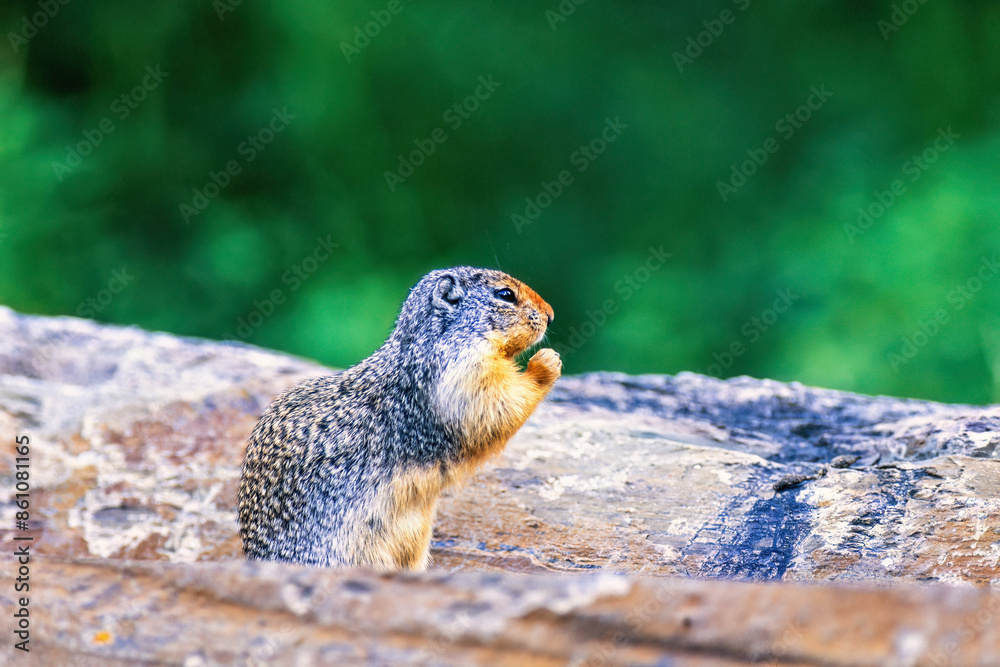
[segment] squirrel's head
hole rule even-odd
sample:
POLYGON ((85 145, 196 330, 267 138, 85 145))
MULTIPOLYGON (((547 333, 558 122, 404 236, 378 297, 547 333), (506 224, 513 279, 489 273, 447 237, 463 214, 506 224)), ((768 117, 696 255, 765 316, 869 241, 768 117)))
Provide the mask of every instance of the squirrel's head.
POLYGON ((551 306, 527 285, 501 271, 471 267, 456 267, 430 272, 412 289, 397 320, 397 333, 407 336, 433 335, 450 341, 487 342, 503 357, 512 358, 540 340, 554 315, 551 306))

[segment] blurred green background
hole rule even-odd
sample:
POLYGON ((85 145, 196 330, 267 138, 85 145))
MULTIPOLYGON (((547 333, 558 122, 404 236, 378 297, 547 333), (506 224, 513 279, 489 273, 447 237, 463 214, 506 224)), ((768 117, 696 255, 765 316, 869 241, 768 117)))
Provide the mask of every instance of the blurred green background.
POLYGON ((462 263, 501 268, 533 286, 556 310, 549 340, 562 351, 567 374, 603 368, 638 373, 695 370, 725 377, 744 374, 856 391, 977 403, 1000 401, 1000 284, 994 259, 1000 248, 1000 4, 990 1, 756 3, 749 0, 681 3, 384 1, 353 3, 127 2, 36 0, 2 4, 0 25, 0 302, 26 313, 82 315, 105 321, 216 339, 233 338, 345 367, 368 355, 385 338, 408 287, 429 269, 462 263))

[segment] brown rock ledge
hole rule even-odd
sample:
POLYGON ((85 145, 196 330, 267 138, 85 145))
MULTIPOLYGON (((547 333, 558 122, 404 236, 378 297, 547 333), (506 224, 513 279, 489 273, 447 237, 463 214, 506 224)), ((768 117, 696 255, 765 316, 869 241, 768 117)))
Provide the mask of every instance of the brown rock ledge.
POLYGON ((509 573, 469 572, 390 576, 361 571, 321 569, 270 563, 43 562, 36 562, 32 575, 40 584, 32 599, 34 622, 32 664, 69 665, 352 665, 356 664, 555 665, 864 665, 995 665, 1000 652, 1000 593, 980 589, 907 585, 881 589, 844 585, 786 584, 638 577, 607 573, 538 576, 509 573))
MULTIPOLYGON (((998 664, 996 587, 1000 580, 1000 409, 870 397, 747 378, 724 381, 686 373, 673 377, 601 373, 565 378, 498 460, 440 504, 432 573, 414 578, 242 564, 235 522, 235 495, 245 438, 272 395, 302 378, 331 371, 295 358, 244 345, 188 339, 69 318, 28 317, 0 307, 0 443, 0 508, 0 540, 5 554, 14 550, 13 443, 17 434, 31 437, 34 636, 55 665, 78 649, 100 661, 224 664, 226 651, 241 664, 273 640, 281 660, 298 654, 393 664, 392 651, 431 664, 564 663, 600 664, 603 637, 625 636, 606 664, 657 664, 657 655, 677 657, 677 664, 738 664, 775 657, 783 664, 998 664), (355 609, 350 631, 310 608, 303 615, 271 608, 248 590, 283 590, 282 582, 312 581, 328 592, 324 604, 355 609), (475 619, 445 651, 424 655, 463 614, 475 619), (373 602, 359 603, 348 594, 355 579, 371 599, 395 600, 399 618, 373 602), (274 640, 274 626, 289 614, 307 621, 274 640), (579 589, 586 600, 563 614, 557 597, 579 589), (123 600, 131 596, 156 605, 121 615, 123 600), (634 625, 635 612, 659 604, 655 622, 634 625), (691 605, 702 610, 682 632, 672 628, 691 605), (489 611, 492 595, 525 613, 489 611), (849 581, 851 586, 807 586, 792 581, 849 581), (210 627, 225 641, 212 643, 210 627)), ((0 586, 4 609, 14 602, 11 584, 0 586)))

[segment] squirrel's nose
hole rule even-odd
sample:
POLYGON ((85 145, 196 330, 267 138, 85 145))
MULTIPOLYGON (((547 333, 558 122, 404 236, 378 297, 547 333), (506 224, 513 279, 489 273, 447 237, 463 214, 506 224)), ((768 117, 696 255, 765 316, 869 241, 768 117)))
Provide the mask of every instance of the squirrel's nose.
POLYGON ((548 303, 543 300, 539 299, 542 313, 546 316, 547 324, 551 324, 554 318, 554 312, 552 308, 548 303))

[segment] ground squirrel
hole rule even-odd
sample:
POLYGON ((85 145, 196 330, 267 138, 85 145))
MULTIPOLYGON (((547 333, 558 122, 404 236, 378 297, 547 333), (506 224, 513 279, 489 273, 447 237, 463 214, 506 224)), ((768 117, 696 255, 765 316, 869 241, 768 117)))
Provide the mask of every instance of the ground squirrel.
POLYGON ((239 521, 244 553, 248 559, 287 561, 319 565, 357 565, 389 570, 426 568, 436 503, 442 489, 474 471, 485 459, 500 452, 514 433, 521 427, 561 374, 560 356, 552 349, 537 350, 521 373, 514 357, 541 340, 554 310, 527 285, 498 270, 458 267, 430 272, 412 288, 385 343, 368 358, 342 372, 305 381, 279 396, 264 413, 248 441, 239 490, 239 521))

